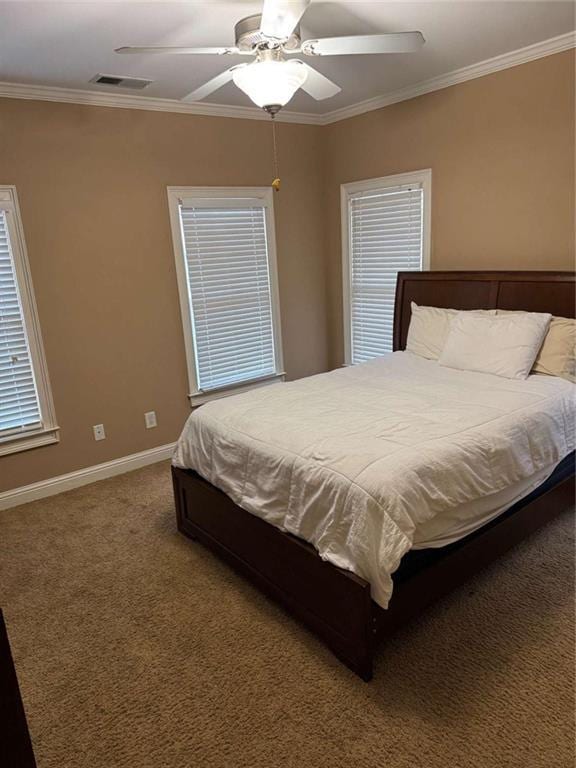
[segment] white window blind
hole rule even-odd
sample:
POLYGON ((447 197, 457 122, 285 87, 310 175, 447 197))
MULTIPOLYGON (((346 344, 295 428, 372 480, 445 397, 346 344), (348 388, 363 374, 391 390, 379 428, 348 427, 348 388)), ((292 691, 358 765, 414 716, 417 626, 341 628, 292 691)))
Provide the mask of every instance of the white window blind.
POLYGON ((31 358, 17 276, 6 211, 0 209, 0 437, 38 429, 42 426, 39 401, 31 358))
POLYGON ((392 351, 393 323, 397 272, 421 270, 423 266, 424 212, 424 184, 416 183, 392 185, 352 192, 348 197, 349 335, 350 342, 349 363, 359 363, 392 351))
POLYGON ((180 219, 185 256, 192 328, 197 386, 200 393, 275 376, 278 372, 274 329, 266 207, 262 202, 227 199, 180 203, 180 219))

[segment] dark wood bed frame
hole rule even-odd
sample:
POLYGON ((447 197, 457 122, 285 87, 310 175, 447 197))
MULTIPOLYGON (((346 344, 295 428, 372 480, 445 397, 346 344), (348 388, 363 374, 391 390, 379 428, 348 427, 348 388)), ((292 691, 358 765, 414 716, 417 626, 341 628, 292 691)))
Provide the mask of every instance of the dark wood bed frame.
MULTIPOLYGON (((367 682, 372 676, 373 654, 376 642, 396 629, 557 515, 574 504, 574 458, 574 453, 564 460, 546 482, 495 520, 456 543, 439 549, 415 550, 406 554, 394 576, 394 592, 388 609, 384 610, 372 601, 368 581, 323 561, 311 545, 276 528, 234 504, 226 495, 190 470, 172 469, 178 528, 181 532, 209 547, 311 628, 346 665, 367 682)), ((410 301, 423 305, 464 309, 492 308, 546 312, 565 317, 575 318, 575 273, 565 272, 407 272, 398 274, 394 326, 394 350, 404 349, 410 317, 410 301)))

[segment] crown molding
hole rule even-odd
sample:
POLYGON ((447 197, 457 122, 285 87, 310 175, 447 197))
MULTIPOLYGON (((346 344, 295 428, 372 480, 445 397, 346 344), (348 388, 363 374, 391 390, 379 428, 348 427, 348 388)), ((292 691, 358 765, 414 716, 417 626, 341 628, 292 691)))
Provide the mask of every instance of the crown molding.
MULTIPOLYGON (((105 107, 167 112, 185 114, 258 120, 270 120, 269 115, 259 108, 215 104, 205 102, 187 103, 179 100, 83 90, 36 85, 0 82, 0 97, 29 100, 35 100, 105 107)), ((291 111, 281 111, 276 118, 277 122, 312 124, 321 124, 323 116, 291 111)))
MULTIPOLYGON (((389 93, 323 114, 306 113, 283 110, 275 118, 279 122, 319 125, 327 125, 455 85, 544 57, 565 51, 576 47, 576 32, 571 32, 519 49, 518 49, 389 93)), ((68 103, 96 106, 197 115, 258 120, 270 120, 269 116, 262 110, 257 108, 215 104, 206 102, 190 103, 169 99, 35 85, 0 82, 0 97, 68 103)))
POLYGON ((541 58, 568 50, 576 47, 576 32, 571 32, 519 49, 515 50, 404 88, 327 113, 323 115, 323 124, 330 124, 390 105, 478 78, 541 58))

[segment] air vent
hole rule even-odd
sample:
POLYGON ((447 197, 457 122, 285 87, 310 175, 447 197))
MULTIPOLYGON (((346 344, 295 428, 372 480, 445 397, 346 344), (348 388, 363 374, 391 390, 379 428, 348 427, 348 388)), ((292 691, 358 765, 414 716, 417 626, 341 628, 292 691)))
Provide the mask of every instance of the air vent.
POLYGON ((145 79, 125 76, 102 74, 100 73, 91 78, 89 82, 110 87, 114 87, 137 90, 141 90, 150 85, 154 81, 145 79))

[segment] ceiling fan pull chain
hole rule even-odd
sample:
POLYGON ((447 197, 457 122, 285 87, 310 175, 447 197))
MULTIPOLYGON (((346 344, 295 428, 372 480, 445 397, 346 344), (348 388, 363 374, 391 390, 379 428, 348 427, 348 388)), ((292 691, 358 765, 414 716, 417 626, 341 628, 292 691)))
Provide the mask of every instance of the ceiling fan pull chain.
POLYGON ((272 186, 275 191, 278 192, 280 188, 279 167, 277 148, 276 125, 274 115, 271 115, 272 123, 273 151, 273 166, 274 178, 272 182, 272 186))

